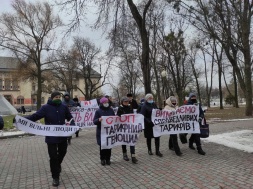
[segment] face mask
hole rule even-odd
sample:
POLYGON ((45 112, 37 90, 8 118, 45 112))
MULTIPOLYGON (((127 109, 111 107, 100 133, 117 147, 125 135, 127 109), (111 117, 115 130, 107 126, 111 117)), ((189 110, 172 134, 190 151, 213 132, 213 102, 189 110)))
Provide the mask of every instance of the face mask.
POLYGON ((61 104, 61 100, 60 99, 56 99, 51 101, 53 102, 53 103, 57 105, 61 104))
POLYGON ((151 104, 151 103, 155 102, 152 100, 148 100, 147 102, 151 104))
POLYGON ((109 103, 104 103, 103 106, 105 107, 109 107, 109 103))
POLYGON ((197 103, 197 100, 195 99, 190 100, 193 102, 191 103, 197 103))

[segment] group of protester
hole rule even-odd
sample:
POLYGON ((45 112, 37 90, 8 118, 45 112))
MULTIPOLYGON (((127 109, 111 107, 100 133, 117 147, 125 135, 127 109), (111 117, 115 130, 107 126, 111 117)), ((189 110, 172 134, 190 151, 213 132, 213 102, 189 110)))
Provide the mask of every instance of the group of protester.
MULTIPOLYGON (((42 106, 39 110, 31 115, 25 117, 33 122, 45 118, 45 125, 62 125, 66 124, 66 120, 69 125, 75 125, 71 114, 69 108, 79 106, 78 99, 71 100, 69 94, 65 92, 61 101, 62 94, 58 91, 51 93, 51 97, 46 104, 42 106)), ((120 105, 117 112, 118 117, 119 115, 136 113, 134 112, 135 108, 138 112, 144 116, 144 137, 145 135, 149 155, 153 155, 151 143, 153 137, 155 141, 155 154, 160 157, 164 156, 160 151, 160 137, 154 137, 153 130, 154 123, 151 120, 152 110, 158 108, 154 102, 152 94, 146 94, 145 99, 141 99, 140 105, 133 98, 132 94, 127 94, 127 96, 121 98, 120 105)), ((52 186, 59 186, 59 179, 61 171, 61 164, 66 154, 68 143, 69 145, 72 138, 68 137, 46 136, 45 141, 47 143, 49 158, 50 156, 50 168, 53 180, 52 186)), ((108 97, 102 97, 99 101, 99 109, 96 110, 93 122, 96 126, 96 134, 97 144, 99 145, 101 165, 111 165, 111 149, 101 149, 101 126, 102 116, 114 116, 115 113, 111 107, 110 100, 108 97)), ((198 153, 205 156, 205 152, 202 150, 200 140, 199 134, 192 134, 189 140, 189 149, 195 149, 192 143, 196 142, 198 153)), ((169 144, 169 149, 174 150, 177 156, 181 156, 182 154, 179 147, 176 134, 170 135, 169 144)), ((171 110, 175 110, 178 106, 177 98, 172 96, 166 100, 166 105, 164 109, 171 110)), ((138 161, 135 155, 135 146, 130 146, 131 160, 135 165, 138 161)), ((123 158, 126 162, 130 160, 127 154, 127 149, 126 145, 122 145, 123 158)), ((190 94, 187 104, 192 104, 196 103, 196 95, 190 94)), ((204 117, 203 111, 200 106, 200 113, 199 117, 204 117)), ((78 137, 79 133, 78 131, 75 136, 78 137)))

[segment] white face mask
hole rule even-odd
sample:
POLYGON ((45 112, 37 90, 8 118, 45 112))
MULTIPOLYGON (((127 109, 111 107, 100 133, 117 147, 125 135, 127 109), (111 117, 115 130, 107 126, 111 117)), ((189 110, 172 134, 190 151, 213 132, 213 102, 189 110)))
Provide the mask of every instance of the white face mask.
POLYGON ((103 106, 105 107, 109 107, 109 103, 104 103, 103 106))

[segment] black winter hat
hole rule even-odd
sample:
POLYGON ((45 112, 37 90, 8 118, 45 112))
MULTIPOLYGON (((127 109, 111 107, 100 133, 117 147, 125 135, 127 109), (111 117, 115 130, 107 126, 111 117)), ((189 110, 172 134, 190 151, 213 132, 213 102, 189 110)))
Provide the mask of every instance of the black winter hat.
POLYGON ((57 91, 55 91, 51 93, 51 98, 52 100, 55 96, 60 95, 61 95, 61 93, 57 91))

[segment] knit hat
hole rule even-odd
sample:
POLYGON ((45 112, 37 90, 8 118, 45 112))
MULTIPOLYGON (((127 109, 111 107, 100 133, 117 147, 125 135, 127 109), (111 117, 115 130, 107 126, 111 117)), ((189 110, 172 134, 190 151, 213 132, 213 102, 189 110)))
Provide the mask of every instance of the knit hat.
POLYGON ((55 91, 51 93, 51 99, 52 99, 56 96, 61 95, 61 93, 57 91, 55 91))
POLYGON ((154 97, 153 96, 151 93, 147 93, 149 94, 146 94, 145 99, 146 100, 150 98, 150 97, 154 97))
POLYGON ((103 96, 100 100, 101 105, 102 104, 108 102, 108 98, 104 97, 103 96))
POLYGON ((127 97, 125 96, 121 98, 121 102, 129 102, 131 100, 127 97))
POLYGON ((69 96, 71 95, 67 92, 64 93, 64 98, 65 96, 69 96))

